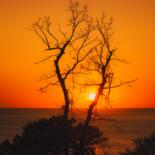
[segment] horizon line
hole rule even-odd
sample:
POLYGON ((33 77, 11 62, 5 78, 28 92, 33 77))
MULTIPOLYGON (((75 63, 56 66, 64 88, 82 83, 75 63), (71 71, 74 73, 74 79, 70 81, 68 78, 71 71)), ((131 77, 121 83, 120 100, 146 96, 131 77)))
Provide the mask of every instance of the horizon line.
MULTIPOLYGON (((59 107, 0 107, 0 109, 62 109, 63 111, 63 108, 59 107)), ((99 107, 95 109, 105 109, 109 110, 114 109, 155 109, 155 107, 118 107, 106 108, 102 108, 99 107)), ((80 107, 77 109, 89 109, 85 107, 84 107, 80 107)))

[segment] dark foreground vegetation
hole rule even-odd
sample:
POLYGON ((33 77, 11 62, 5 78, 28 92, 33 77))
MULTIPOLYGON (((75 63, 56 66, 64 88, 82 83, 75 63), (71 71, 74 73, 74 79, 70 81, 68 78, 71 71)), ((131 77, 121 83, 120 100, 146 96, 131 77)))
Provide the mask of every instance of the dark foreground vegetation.
POLYGON ((132 149, 126 149, 126 151, 121 153, 121 155, 155 155, 155 131, 154 133, 147 137, 142 137, 135 140, 134 141, 134 148, 132 149))
MULTIPOLYGON (((8 140, 3 141, 0 145, 0 155, 67 155, 65 154, 72 155, 96 155, 96 148, 100 148, 104 151, 105 147, 108 142, 107 138, 103 136, 103 134, 98 127, 92 126, 85 127, 84 124, 77 122, 74 118, 68 119, 66 124, 64 124, 64 117, 60 115, 58 116, 54 116, 47 119, 42 119, 37 121, 31 122, 25 125, 21 134, 14 137, 12 141, 8 140)), ((145 137, 141 137, 135 140, 134 141, 134 147, 131 149, 127 149, 123 152, 120 153, 120 155, 155 155, 155 132, 149 136, 145 137)))
POLYGON ((36 121, 29 123, 25 126, 24 125, 23 131, 21 135, 16 135, 11 142, 9 140, 5 140, 0 146, 0 155, 66 155, 64 154, 73 155, 95 155, 95 150, 96 146, 102 148, 104 147, 108 139, 104 137, 102 131, 101 133, 100 129, 94 126, 90 126, 86 128, 82 123, 77 123, 75 119, 69 119, 65 125, 64 124, 64 120, 63 116, 55 116, 48 119, 44 119, 37 121, 36 121), (64 130, 64 126, 66 126, 65 128, 64 130))

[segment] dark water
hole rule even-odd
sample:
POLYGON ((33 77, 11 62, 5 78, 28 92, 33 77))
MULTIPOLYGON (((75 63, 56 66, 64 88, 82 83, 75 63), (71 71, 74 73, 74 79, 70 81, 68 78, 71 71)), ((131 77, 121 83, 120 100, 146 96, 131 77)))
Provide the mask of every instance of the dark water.
MULTIPOLYGON (((98 112, 98 114, 102 114, 106 115, 106 117, 114 119, 118 122, 116 123, 109 121, 107 122, 103 120, 99 121, 95 121, 94 125, 95 124, 102 128, 102 129, 104 133, 109 139, 109 145, 108 149, 110 150, 112 155, 114 155, 118 152, 128 147, 132 147, 132 142, 131 140, 136 138, 140 136, 148 135, 152 132, 155 131, 155 109, 114 109, 107 111, 103 112, 103 111, 98 112)), ((47 117, 59 114, 62 112, 60 109, 0 109, 0 142, 7 138, 11 138, 17 133, 21 133, 21 128, 25 123, 42 118, 47 118, 47 117)), ((80 116, 79 119, 83 119, 85 115, 85 112, 81 110, 75 113, 79 116, 80 116)))

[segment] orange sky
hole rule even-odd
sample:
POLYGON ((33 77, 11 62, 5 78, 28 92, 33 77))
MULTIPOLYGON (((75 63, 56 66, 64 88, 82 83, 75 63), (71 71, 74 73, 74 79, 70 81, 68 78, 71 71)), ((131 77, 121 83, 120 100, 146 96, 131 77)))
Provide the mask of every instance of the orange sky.
MULTIPOLYGON (((59 88, 49 89, 48 93, 41 95, 37 90, 42 84, 34 80, 41 74, 49 70, 42 65, 34 65, 35 62, 44 56, 44 46, 34 34, 26 29, 28 27, 40 16, 50 15, 53 24, 64 24, 67 18, 67 14, 66 10, 68 5, 68 0, 0 0, 0 17, 1 21, 0 28, 0 50, 1 54, 0 61, 0 107, 55 107, 60 106, 63 101, 63 97, 59 88)), ((129 61, 129 65, 119 64, 114 68, 117 72, 116 75, 122 80, 126 80, 133 79, 138 77, 138 81, 134 83, 132 87, 124 86, 113 91, 112 93, 111 104, 115 107, 155 107, 155 61, 155 29, 154 31, 155 23, 155 0, 88 0, 84 1, 88 4, 90 14, 98 17, 103 10, 107 16, 114 16, 114 29, 115 33, 114 38, 114 44, 118 49, 118 55, 123 58, 129 61)))

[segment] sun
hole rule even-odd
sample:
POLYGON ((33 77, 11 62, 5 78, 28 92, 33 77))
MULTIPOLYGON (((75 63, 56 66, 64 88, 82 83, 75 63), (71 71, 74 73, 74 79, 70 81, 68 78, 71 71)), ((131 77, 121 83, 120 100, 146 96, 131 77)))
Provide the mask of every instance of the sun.
POLYGON ((95 95, 97 94, 93 93, 90 93, 88 96, 89 100, 94 100, 95 99, 95 95))

